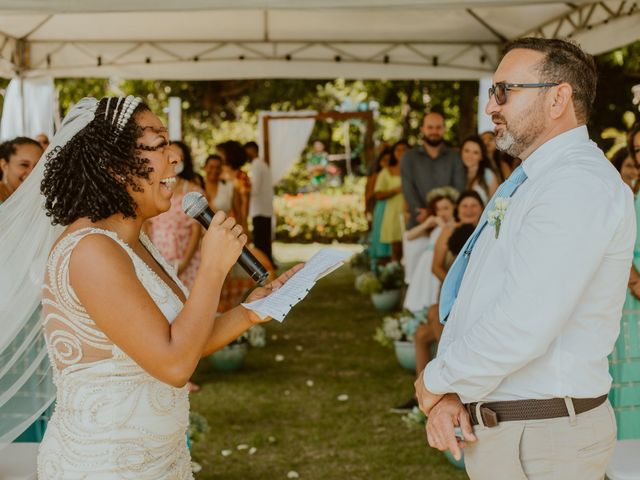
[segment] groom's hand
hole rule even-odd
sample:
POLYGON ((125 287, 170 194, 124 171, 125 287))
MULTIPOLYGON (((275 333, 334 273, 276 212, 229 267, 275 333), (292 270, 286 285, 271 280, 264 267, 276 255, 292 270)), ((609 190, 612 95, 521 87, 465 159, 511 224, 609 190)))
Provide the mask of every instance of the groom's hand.
POLYGON ((473 431, 468 412, 456 394, 450 393, 444 396, 431 410, 428 416, 426 429, 428 442, 431 447, 436 448, 441 451, 449 450, 456 460, 461 459, 461 451, 466 445, 466 441, 477 441, 473 431), (455 436, 455 426, 459 426, 463 435, 463 440, 455 436))
POLYGON ((444 396, 437 394, 431 392, 425 387, 423 378, 424 370, 418 375, 417 381, 414 384, 416 392, 416 397, 418 401, 419 406, 423 413, 428 416, 431 410, 440 400, 444 396))

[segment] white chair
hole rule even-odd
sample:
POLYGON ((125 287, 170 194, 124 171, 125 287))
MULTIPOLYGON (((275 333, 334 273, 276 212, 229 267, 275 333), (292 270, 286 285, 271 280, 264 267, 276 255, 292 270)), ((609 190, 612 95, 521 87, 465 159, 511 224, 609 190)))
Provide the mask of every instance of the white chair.
POLYGON ((606 471, 606 475, 609 480, 640 480, 640 439, 635 439, 631 440, 617 440, 613 457, 606 471))
POLYGON ((37 456, 39 443, 12 443, 0 450, 0 479, 5 480, 37 480, 37 456))

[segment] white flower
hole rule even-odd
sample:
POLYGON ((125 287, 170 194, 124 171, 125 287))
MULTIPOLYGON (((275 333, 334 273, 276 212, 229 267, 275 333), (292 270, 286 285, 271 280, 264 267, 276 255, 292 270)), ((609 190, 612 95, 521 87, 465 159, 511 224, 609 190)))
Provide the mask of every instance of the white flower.
POLYGON ((251 328, 248 332, 248 340, 250 345, 254 347, 261 348, 266 346, 266 330, 263 326, 259 325, 255 325, 255 326, 251 328))
POLYGON ((299 474, 295 471, 289 471, 287 474, 287 478, 294 479, 299 478, 299 474))
POLYGON ((494 203, 494 209, 500 211, 506 211, 507 208, 509 203, 509 199, 504 197, 497 197, 494 203))
POLYGON ((248 452, 251 455, 255 454, 257 450, 257 448, 255 447, 251 447, 248 452))
POLYGON ((276 362, 280 362, 284 361, 285 358, 284 355, 278 354, 275 356, 275 360, 276 362))
POLYGON ((250 447, 249 446, 245 444, 241 444, 237 446, 237 450, 246 450, 250 447))
POLYGON ((349 398, 350 397, 346 394, 342 394, 337 397, 338 402, 339 401, 341 401, 343 402, 348 400, 349 398))
POLYGON ((487 220, 488 224, 494 226, 495 232, 495 238, 497 239, 499 235, 500 228, 505 216, 506 211, 509 203, 509 198, 501 197, 497 197, 493 203, 493 207, 487 214, 487 220))
POLYGON ((313 380, 308 380, 307 379, 306 384, 309 387, 313 387, 314 385, 314 384, 313 380))
POLYGON ((224 457, 231 455, 232 451, 228 449, 226 449, 221 451, 221 455, 224 457))
POLYGON ((401 325, 399 320, 393 317, 387 317, 383 318, 383 329, 385 336, 391 340, 396 341, 402 339, 402 332, 401 325))

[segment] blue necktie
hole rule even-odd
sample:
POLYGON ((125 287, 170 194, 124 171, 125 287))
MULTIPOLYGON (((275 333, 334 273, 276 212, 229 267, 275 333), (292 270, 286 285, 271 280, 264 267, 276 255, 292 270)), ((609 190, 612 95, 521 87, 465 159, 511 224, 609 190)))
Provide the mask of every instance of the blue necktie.
POLYGON ((477 240, 487 224, 487 218, 488 212, 492 210, 496 199, 499 198, 511 197, 517 189, 528 177, 520 164, 512 173, 499 187, 483 212, 477 227, 464 245, 460 253, 449 270, 441 288, 439 304, 439 311, 441 323, 445 323, 450 313, 458 294, 463 277, 469 262, 469 258, 477 240))

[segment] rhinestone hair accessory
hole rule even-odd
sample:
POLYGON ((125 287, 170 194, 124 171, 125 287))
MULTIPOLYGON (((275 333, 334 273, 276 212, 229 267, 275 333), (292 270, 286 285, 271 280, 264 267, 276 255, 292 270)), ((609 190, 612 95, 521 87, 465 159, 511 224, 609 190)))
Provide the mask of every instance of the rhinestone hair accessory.
MULTIPOLYGON (((114 136, 117 140, 117 138, 123 130, 125 126, 129 120, 131 116, 137 107, 141 102, 140 98, 129 95, 124 100, 120 112, 115 119, 115 129, 114 136)), ((122 99, 120 98, 116 107, 116 112, 122 99)))

